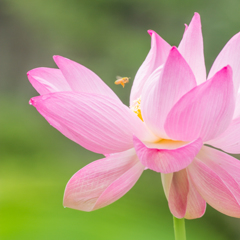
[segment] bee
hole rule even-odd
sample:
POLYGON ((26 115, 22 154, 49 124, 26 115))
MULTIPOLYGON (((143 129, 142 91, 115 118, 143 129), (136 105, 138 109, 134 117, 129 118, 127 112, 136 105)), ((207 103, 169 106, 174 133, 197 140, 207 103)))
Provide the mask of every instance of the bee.
POLYGON ((117 79, 115 82, 116 86, 117 85, 121 84, 123 87, 124 89, 125 84, 129 82, 130 77, 122 77, 118 76, 116 77, 117 79))

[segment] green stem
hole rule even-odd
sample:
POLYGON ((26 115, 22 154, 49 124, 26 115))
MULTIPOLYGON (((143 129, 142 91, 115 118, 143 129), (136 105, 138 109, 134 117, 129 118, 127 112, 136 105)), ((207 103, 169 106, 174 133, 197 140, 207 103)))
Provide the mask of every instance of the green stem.
POLYGON ((175 239, 176 240, 186 240, 185 224, 184 218, 180 219, 176 218, 173 216, 174 227, 175 239))

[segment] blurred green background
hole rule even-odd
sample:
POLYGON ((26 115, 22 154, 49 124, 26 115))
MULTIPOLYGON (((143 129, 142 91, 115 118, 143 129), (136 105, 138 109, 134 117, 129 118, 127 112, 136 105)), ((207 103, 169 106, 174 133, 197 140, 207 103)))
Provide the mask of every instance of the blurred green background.
MULTIPOLYGON (((227 41, 240 30, 240 1, 236 0, 182 0, 54 0, 0 0, 0 148, 1 160, 0 171, 0 239, 7 240, 23 239, 28 240, 51 239, 116 240, 125 239, 152 240, 156 239, 173 240, 172 218, 162 188, 159 174, 146 170, 133 189, 122 198, 108 207, 89 213, 63 208, 62 199, 66 183, 73 174, 88 163, 102 157, 86 150, 66 138, 48 124, 27 101, 33 96, 38 95, 28 82, 26 72, 31 69, 42 66, 49 67, 56 67, 52 59, 52 55, 62 55, 83 64, 99 75, 118 95, 128 105, 131 83, 124 88, 114 85, 115 75, 134 77, 137 70, 145 58, 150 48, 150 38, 146 30, 153 29, 172 45, 178 45, 184 30, 184 23, 189 23, 195 11, 201 14, 203 29, 206 63, 208 70, 217 55, 227 41)), ((239 220, 225 216, 208 206, 206 213, 201 219, 186 221, 188 239, 200 240, 204 239, 231 240, 240 239, 239 220)))

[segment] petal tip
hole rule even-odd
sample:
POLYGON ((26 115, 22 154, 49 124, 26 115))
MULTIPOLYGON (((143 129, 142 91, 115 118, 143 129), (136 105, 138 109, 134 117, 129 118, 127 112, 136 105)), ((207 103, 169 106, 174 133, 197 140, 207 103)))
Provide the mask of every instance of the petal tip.
POLYGON ((190 21, 189 28, 192 24, 192 27, 197 29, 201 29, 201 18, 199 13, 195 12, 193 17, 192 18, 191 23, 190 21))
MULTIPOLYGON (((231 75, 230 76, 232 75, 232 69, 230 65, 226 65, 226 66, 222 68, 219 72, 221 72, 227 75, 231 75)), ((231 77, 229 78, 231 79, 231 77)))
POLYGON ((60 55, 53 55, 53 59, 56 60, 59 56, 60 55))
POLYGON ((194 17, 201 19, 200 18, 200 14, 198 12, 194 12, 194 17))
POLYGON ((227 70, 227 71, 231 71, 232 69, 230 65, 228 65, 223 68, 227 70))
POLYGON ((153 36, 151 35, 155 32, 153 30, 149 30, 147 31, 150 36, 153 36))
POLYGON ((172 46, 171 51, 170 49, 171 53, 173 51, 177 51, 178 53, 178 48, 176 46, 172 46))
POLYGON ((192 20, 193 21, 197 23, 201 23, 201 18, 199 13, 195 12, 193 17, 192 20))
POLYGON ((168 57, 172 55, 174 56, 172 57, 176 57, 180 55, 181 55, 177 47, 175 46, 173 46, 170 51, 169 54, 169 56, 168 57))
POLYGON ((66 190, 65 190, 63 198, 63 207, 65 208, 69 207, 68 206, 66 198, 66 190))
POLYGON ((56 63, 60 60, 65 58, 59 55, 53 55, 53 59, 56 63))
POLYGON ((78 210, 83 210, 84 212, 84 209, 83 209, 77 205, 77 202, 71 194, 70 191, 71 193, 71 181, 74 176, 73 174, 73 176, 68 182, 65 188, 63 199, 63 207, 66 208, 70 208, 78 210))
POLYGON ((39 102, 41 105, 41 102, 49 98, 50 97, 49 94, 47 94, 45 95, 37 96, 32 98, 29 100, 29 104, 37 108, 37 104, 39 108, 39 102))
POLYGON ((27 77, 32 76, 33 76, 34 71, 38 68, 35 68, 30 70, 26 73, 27 77))
POLYGON ((36 104, 35 96, 33 99, 32 97, 29 101, 29 105, 35 106, 36 104))
POLYGON ((60 56, 58 55, 53 55, 53 58, 54 60, 60 56))

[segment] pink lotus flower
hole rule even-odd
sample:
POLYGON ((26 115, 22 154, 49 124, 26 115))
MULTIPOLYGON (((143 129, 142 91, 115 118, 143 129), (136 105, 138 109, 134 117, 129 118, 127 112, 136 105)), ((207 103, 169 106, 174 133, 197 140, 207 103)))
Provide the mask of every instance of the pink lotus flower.
POLYGON ((216 59, 206 81, 206 75, 204 59, 200 16, 196 12, 189 26, 186 26, 185 32, 178 48, 172 47, 153 31, 149 31, 152 40, 150 52, 137 73, 132 87, 130 99, 130 108, 124 105, 109 87, 94 73, 80 64, 59 56, 53 58, 60 69, 40 68, 34 69, 28 72, 28 77, 31 83, 41 96, 32 98, 30 102, 49 123, 67 137, 89 150, 107 156, 91 163, 80 170, 71 178, 66 187, 64 198, 64 206, 85 211, 90 211, 98 209, 112 203, 121 197, 132 188, 144 170, 148 168, 161 173, 164 190, 169 203, 170 210, 175 217, 192 219, 200 217, 205 213, 206 202, 219 211, 229 216, 240 217, 240 162, 236 159, 221 151, 202 144, 206 144, 230 153, 240 153, 240 33, 236 34, 226 45, 216 59))

